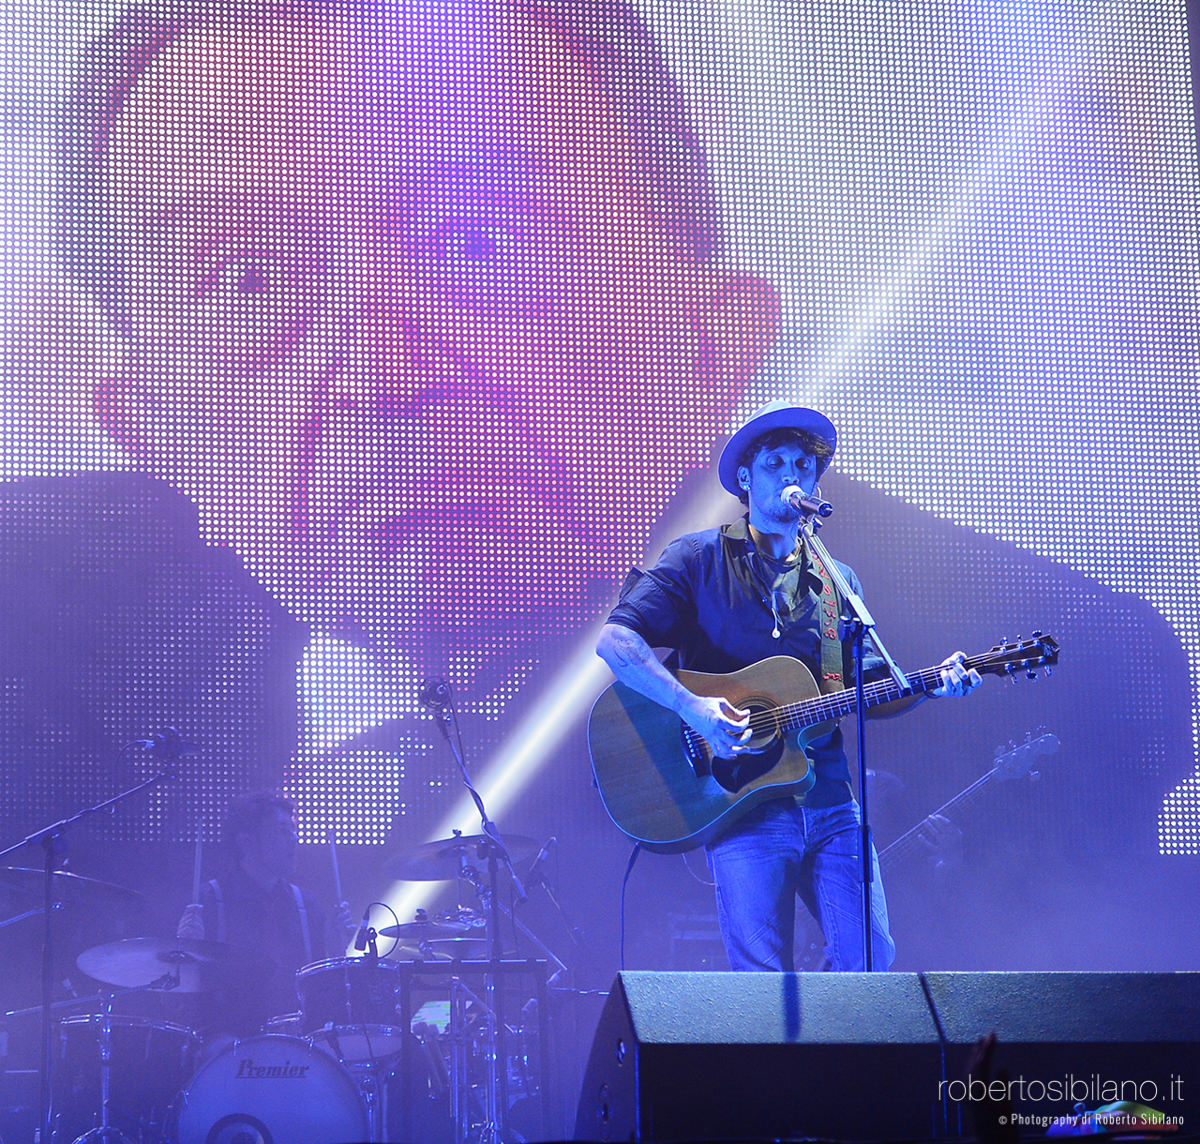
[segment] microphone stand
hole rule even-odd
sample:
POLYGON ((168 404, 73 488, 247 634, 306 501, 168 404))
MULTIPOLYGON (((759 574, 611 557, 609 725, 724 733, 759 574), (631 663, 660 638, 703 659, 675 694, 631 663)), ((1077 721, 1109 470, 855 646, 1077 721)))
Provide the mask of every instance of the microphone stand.
POLYGON ((525 902, 527 894, 497 827, 488 815, 483 800, 471 781, 466 764, 451 688, 444 680, 422 688, 421 702, 434 712, 439 729, 449 745, 466 787, 479 813, 483 833, 489 840, 486 847, 488 867, 488 923, 489 955, 485 981, 486 1009, 490 1012, 486 1104, 486 1122, 480 1136, 480 1144, 499 1144, 503 1137, 501 1108, 506 1109, 505 1072, 501 1065, 500 1040, 503 1027, 498 1005, 497 972, 500 955, 500 909, 498 891, 498 859, 503 863, 511 878, 518 901, 525 902))
MULTIPOLYGON (((43 853, 44 874, 43 889, 43 940, 41 970, 41 1043, 39 1121, 39 1137, 43 1144, 50 1144, 52 1137, 52 1099, 53 1043, 51 1020, 53 967, 53 875, 66 851, 66 837, 69 829, 92 815, 111 809, 130 798, 176 777, 174 767, 168 767, 140 783, 102 802, 36 831, 0 852, 0 861, 25 846, 41 846, 43 853)), ((106 1106, 101 1112, 106 1124, 107 1110, 106 1106)))
POLYGON ((839 622, 839 639, 853 639, 855 666, 857 762, 861 816, 859 845, 863 936, 863 965, 866 972, 873 972, 871 827, 869 818, 867 770, 865 749, 864 640, 869 635, 876 650, 887 665, 896 684, 904 693, 911 690, 906 677, 884 646, 877 633, 874 618, 859 595, 855 593, 817 534, 822 522, 817 515, 806 515, 801 521, 801 528, 814 554, 822 561, 841 599, 844 610, 839 622))

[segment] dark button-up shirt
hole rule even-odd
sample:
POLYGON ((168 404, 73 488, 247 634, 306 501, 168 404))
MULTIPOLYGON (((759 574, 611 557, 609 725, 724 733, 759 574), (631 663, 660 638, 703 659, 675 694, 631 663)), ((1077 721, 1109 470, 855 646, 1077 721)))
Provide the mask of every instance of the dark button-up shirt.
MULTIPOLYGON (((776 654, 799 658, 817 679, 821 674, 820 601, 823 583, 805 546, 800 559, 792 563, 775 560, 755 549, 746 516, 723 527, 682 536, 669 545, 653 568, 630 576, 609 619, 638 633, 650 646, 673 649, 673 667, 726 674, 776 654)), ((806 748, 817 779, 805 802, 813 806, 835 805, 850 798, 849 774, 841 730, 836 727, 829 734, 811 741, 806 748)), ((864 663, 867 680, 887 675, 881 658, 868 651, 864 663)), ((852 687, 854 667, 849 645, 843 645, 843 679, 852 687)), ((861 589, 853 569, 837 562, 852 590, 861 596, 861 589)))
POLYGON ((305 898, 302 918, 293 886, 282 881, 265 890, 237 867, 218 880, 219 888, 209 881, 201 889, 205 939, 227 943, 232 947, 233 965, 221 975, 221 988, 207 998, 206 1029, 246 1036, 262 1028, 267 1019, 298 1010, 295 980, 297 969, 326 956, 325 917, 305 898))

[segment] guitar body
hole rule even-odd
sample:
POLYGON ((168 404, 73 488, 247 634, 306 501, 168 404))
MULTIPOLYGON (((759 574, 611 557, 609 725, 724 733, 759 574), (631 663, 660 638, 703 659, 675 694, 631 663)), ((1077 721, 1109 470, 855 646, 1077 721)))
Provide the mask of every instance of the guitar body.
POLYGON ((711 757, 707 750, 690 749, 685 742, 686 725, 672 712, 617 681, 596 700, 589 719, 588 736, 595 779, 608 814, 624 833, 652 851, 671 853, 687 850, 710 842, 754 806, 767 800, 806 793, 816 781, 803 746, 833 728, 828 721, 785 735, 771 713, 782 706, 817 697, 820 691, 808 667, 792 657, 776 656, 726 675, 681 671, 677 677, 693 694, 724 698, 734 706, 751 711, 756 731, 751 743, 755 750, 734 760, 711 757))

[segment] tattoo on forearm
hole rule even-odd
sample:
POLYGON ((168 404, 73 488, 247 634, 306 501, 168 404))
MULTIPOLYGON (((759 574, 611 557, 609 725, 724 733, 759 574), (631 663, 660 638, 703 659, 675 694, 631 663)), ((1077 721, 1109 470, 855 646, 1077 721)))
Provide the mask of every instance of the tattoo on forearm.
POLYGON ((621 666, 637 666, 647 663, 647 651, 640 641, 635 638, 623 637, 616 637, 611 644, 614 660, 621 666))

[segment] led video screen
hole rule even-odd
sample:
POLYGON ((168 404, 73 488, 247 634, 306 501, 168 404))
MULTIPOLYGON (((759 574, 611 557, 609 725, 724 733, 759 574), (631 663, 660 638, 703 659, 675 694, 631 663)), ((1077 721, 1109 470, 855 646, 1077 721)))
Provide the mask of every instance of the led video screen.
MULTIPOLYGON (((885 635, 906 663, 1045 627, 1063 644, 1057 676, 915 732, 883 731, 914 774, 954 781, 989 760, 997 742, 1052 730, 1063 747, 1038 808, 1022 821, 1056 846, 1104 847, 1116 835, 1169 854, 1200 848, 1200 786, 1193 777, 1200 589, 1194 566, 1200 318, 1196 140, 1182 2, 669 2, 425 0, 28 5, 1 29, 4 397, 0 503, 4 596, 0 750, 11 838, 152 773, 155 753, 126 745, 174 727, 197 748, 174 783, 96 828, 116 841, 210 838, 231 796, 282 783, 299 799, 306 838, 377 844, 398 821, 428 837, 458 798, 457 776, 419 696, 424 679, 448 680, 481 759, 500 746, 591 638, 630 567, 653 561, 666 536, 738 513, 710 479, 714 450, 749 411, 778 396, 823 409, 838 424, 842 443, 825 491, 837 507, 825 540, 859 572, 885 635)), ((530 817, 599 816, 577 757, 528 793, 530 817)))

